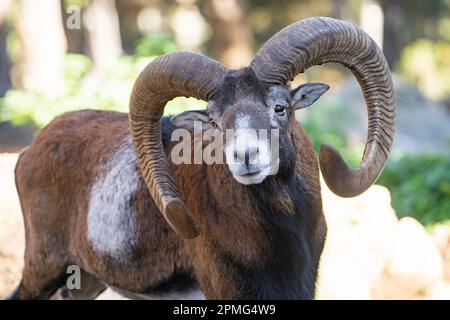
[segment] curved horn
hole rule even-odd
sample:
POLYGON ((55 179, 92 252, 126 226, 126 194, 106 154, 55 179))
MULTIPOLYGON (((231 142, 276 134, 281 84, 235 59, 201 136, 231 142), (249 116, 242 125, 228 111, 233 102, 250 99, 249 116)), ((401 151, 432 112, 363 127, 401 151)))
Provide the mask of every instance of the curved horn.
POLYGON ((161 142, 161 130, 160 123, 166 103, 170 100, 178 96, 194 97, 199 99, 210 100, 213 96, 214 90, 225 74, 226 68, 217 62, 202 55, 184 52, 180 52, 162 56, 149 63, 136 80, 131 94, 129 106, 129 116, 131 132, 141 171, 149 191, 162 214, 173 230, 185 238, 193 238, 200 233, 190 211, 185 205, 168 165, 161 142))
POLYGON ((258 52, 251 65, 258 78, 267 83, 284 84, 293 79, 297 74, 302 73, 311 66, 329 62, 339 63, 350 69, 360 84, 367 105, 368 115, 368 130, 364 153, 359 168, 353 170, 346 165, 341 155, 330 145, 326 144, 321 146, 320 155, 320 166, 325 180, 330 189, 339 196, 349 197, 358 195, 363 192, 373 184, 381 172, 386 162, 393 141, 395 120, 395 109, 393 89, 389 67, 381 51, 374 41, 362 30, 347 22, 325 17, 316 17, 299 21, 285 28, 268 40, 258 52))

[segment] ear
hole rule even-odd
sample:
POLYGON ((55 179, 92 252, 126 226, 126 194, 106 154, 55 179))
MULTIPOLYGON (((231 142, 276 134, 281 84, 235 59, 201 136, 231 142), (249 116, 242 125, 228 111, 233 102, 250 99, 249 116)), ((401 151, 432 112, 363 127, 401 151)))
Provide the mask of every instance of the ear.
POLYGON ((290 94, 291 96, 291 105, 294 110, 305 108, 311 105, 320 98, 322 94, 326 92, 329 88, 328 84, 318 83, 306 83, 301 85, 295 89, 291 90, 290 94))
POLYGON ((209 117, 206 110, 194 110, 190 111, 186 111, 182 113, 171 118, 171 121, 176 127, 194 130, 194 122, 200 122, 203 130, 207 130, 213 127, 209 117))

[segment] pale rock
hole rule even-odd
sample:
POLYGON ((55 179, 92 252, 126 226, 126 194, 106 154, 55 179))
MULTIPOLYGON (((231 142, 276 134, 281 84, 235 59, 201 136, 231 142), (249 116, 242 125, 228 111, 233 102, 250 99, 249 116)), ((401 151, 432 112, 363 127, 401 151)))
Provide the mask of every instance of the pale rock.
POLYGON ((380 275, 388 259, 392 253, 392 243, 395 238, 397 227, 397 218, 390 204, 390 194, 386 188, 374 185, 361 195, 354 198, 341 198, 333 194, 322 180, 322 189, 323 205, 328 227, 328 234, 319 272, 318 293, 318 298, 331 299, 370 299, 373 288, 377 286, 380 275))
POLYGON ((427 290, 426 294, 426 298, 430 300, 450 300, 450 283, 442 281, 434 284, 430 287, 427 290))
POLYGON ((437 282, 443 278, 444 270, 443 260, 439 250, 431 237, 420 223, 413 218, 406 217, 399 220, 398 233, 396 238, 393 243, 394 251, 386 266, 387 273, 399 288, 412 292, 417 292, 423 290, 437 282))
POLYGON ((433 227, 431 231, 431 235, 434 241, 443 254, 450 245, 450 226, 446 225, 438 225, 434 227, 433 227))
POLYGON ((23 253, 24 243, 25 238, 23 228, 23 221, 19 201, 14 182, 14 170, 17 159, 17 154, 3 154, 0 158, 0 194, 2 199, 0 213, 0 225, 1 229, 0 236, 0 242, 2 245, 0 248, 0 254, 13 257, 22 257, 23 253))

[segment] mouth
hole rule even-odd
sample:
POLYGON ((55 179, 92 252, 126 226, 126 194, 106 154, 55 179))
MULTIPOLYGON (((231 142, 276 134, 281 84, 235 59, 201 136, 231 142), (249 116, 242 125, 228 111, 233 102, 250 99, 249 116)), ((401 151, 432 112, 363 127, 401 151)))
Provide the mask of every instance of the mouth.
POLYGON ((236 175, 242 178, 251 178, 256 177, 262 172, 260 171, 256 171, 258 172, 249 173, 238 175, 236 175))
POLYGON ((268 175, 268 171, 270 171, 270 166, 268 166, 256 171, 247 172, 243 173, 233 173, 233 176, 236 181, 242 184, 248 185, 253 184, 258 184, 262 182, 267 176, 268 175))

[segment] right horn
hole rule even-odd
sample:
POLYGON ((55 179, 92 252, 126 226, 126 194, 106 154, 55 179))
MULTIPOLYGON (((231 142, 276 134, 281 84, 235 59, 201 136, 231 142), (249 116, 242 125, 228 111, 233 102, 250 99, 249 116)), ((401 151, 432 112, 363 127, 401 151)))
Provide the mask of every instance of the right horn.
POLYGON ((339 196, 348 197, 355 196, 367 190, 376 180, 383 169, 392 145, 395 127, 395 108, 393 88, 390 71, 385 58, 380 49, 373 40, 362 30, 347 22, 330 18, 316 17, 299 21, 285 28, 268 40, 258 52, 251 65, 258 78, 264 82, 284 85, 311 66, 331 62, 339 63, 350 69, 360 84, 367 105, 368 115, 368 130, 364 153, 359 167, 355 170, 348 167, 340 154, 330 145, 326 144, 321 146, 320 155, 320 167, 325 180, 329 188, 339 196))

